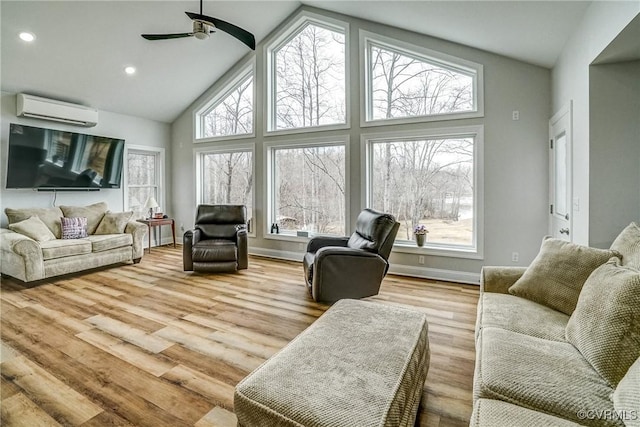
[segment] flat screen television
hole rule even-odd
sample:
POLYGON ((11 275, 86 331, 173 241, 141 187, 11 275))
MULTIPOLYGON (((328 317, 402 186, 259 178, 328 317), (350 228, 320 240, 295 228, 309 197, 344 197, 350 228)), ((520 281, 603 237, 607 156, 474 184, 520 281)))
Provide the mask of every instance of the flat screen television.
POLYGON ((73 132, 41 128, 12 123, 10 126, 7 169, 7 188, 66 189, 89 189, 120 188, 123 164, 124 140, 122 139, 82 134, 73 132))

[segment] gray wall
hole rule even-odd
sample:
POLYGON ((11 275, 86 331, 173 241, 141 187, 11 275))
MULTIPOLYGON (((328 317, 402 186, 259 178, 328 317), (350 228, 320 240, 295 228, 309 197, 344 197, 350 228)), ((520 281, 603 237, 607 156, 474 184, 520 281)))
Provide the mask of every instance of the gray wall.
POLYGON ((590 179, 589 183, 590 191, 589 220, 590 224, 590 245, 607 248, 622 229, 632 221, 640 221, 640 60, 619 63, 598 65, 591 65, 589 72, 590 90, 589 94, 590 106, 590 179))
MULTIPOLYGON (((528 265, 537 253, 542 238, 547 232, 548 169, 547 154, 548 123, 551 98, 549 70, 476 49, 382 25, 315 9, 306 9, 348 22, 352 36, 350 41, 351 105, 350 152, 350 216, 352 226, 362 207, 360 133, 372 132, 371 128, 360 128, 360 108, 358 30, 362 29, 476 62, 484 65, 485 118, 434 122, 429 124, 388 126, 383 130, 484 124, 484 260, 427 255, 425 265, 418 265, 418 254, 394 253, 391 259, 394 270, 411 275, 475 282, 483 265, 528 265), (518 263, 511 263, 511 254, 514 250, 521 255, 518 263), (520 121, 512 121, 512 110, 520 110, 520 121)), ((196 201, 193 150, 207 144, 194 144, 193 123, 194 109, 224 85, 224 76, 189 107, 172 125, 173 208, 178 224, 188 228, 193 226, 196 201)), ((241 141, 255 142, 256 194, 256 237, 249 240, 252 252, 298 259, 302 259, 303 243, 263 239, 265 211, 263 140, 294 139, 301 136, 264 136, 264 112, 261 106, 264 95, 264 42, 257 47, 257 118, 256 137, 241 141)), ((322 134, 344 134, 346 131, 328 131, 322 134)), ((230 73, 237 70, 242 61, 230 73)))
POLYGON ((552 114, 573 100, 573 194, 574 198, 573 223, 573 242, 587 245, 591 243, 590 230, 590 170, 601 166, 597 163, 590 162, 590 111, 590 95, 589 66, 598 56, 633 19, 640 11, 640 2, 593 2, 586 12, 582 22, 566 44, 552 71, 552 114), (576 202, 579 208, 575 209, 576 202))
MULTIPOLYGON (((125 145, 135 145, 165 148, 168 152, 170 145, 170 124, 104 111, 99 111, 98 126, 86 128, 48 121, 20 117, 16 116, 16 95, 2 92, 0 97, 1 107, 1 123, 0 130, 1 152, 0 173, 2 184, 0 191, 0 204, 3 210, 1 222, 2 226, 6 227, 7 219, 3 208, 50 207, 54 202, 54 194, 49 192, 39 192, 28 189, 6 189, 6 163, 8 155, 8 139, 10 123, 18 123, 26 125, 120 138, 125 139, 125 145)), ((107 203, 111 211, 122 211, 124 204, 124 180, 120 189, 104 189, 94 192, 58 192, 55 198, 55 205, 77 205, 81 206, 103 201, 107 203)), ((170 184, 171 164, 167 159, 165 169, 165 191, 169 207, 171 194, 170 184)))

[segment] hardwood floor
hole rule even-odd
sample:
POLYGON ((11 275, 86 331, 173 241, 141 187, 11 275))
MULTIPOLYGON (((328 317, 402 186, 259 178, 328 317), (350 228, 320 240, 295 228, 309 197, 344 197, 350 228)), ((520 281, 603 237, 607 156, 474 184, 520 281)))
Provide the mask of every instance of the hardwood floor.
MULTIPOLYGON (((0 289, 1 310, 1 425, 8 426, 234 426, 233 391, 236 383, 316 320, 329 307, 313 302, 305 289, 301 264, 251 256, 249 269, 233 274, 197 274, 183 272, 181 249, 163 247, 146 254, 140 264, 118 266, 31 284, 3 278, 0 289)), ((445 283, 388 275, 378 296, 368 299, 379 302, 408 305, 428 315, 431 361, 417 426, 467 426, 472 408, 472 381, 474 366, 474 328, 478 290, 476 286, 445 283)))

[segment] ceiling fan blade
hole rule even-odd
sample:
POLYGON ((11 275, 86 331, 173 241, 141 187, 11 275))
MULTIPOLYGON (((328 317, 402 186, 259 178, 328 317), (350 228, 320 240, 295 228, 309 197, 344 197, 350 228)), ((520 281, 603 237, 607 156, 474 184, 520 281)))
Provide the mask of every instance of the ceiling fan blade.
POLYGON ((249 32, 237 26, 222 20, 215 18, 190 12, 184 12, 193 20, 197 20, 206 22, 218 29, 227 33, 241 41, 254 51, 255 49, 255 37, 249 32))
POLYGON ((146 39, 149 40, 155 40, 174 39, 188 37, 190 37, 194 35, 194 33, 177 33, 175 34, 142 34, 141 36, 146 39))

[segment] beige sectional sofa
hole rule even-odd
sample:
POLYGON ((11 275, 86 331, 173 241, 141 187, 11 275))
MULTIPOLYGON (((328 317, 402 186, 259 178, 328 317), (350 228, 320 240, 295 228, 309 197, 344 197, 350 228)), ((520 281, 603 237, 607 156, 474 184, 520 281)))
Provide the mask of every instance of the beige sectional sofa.
POLYGON ((28 282, 117 263, 130 262, 138 263, 143 256, 143 243, 147 228, 144 224, 132 220, 132 213, 113 213, 108 211, 106 203, 98 203, 86 207, 67 206, 27 209, 4 209, 8 219, 8 227, 16 230, 0 228, 1 274, 28 282), (62 239, 61 217, 70 218, 87 218, 86 237, 62 239))
MULTIPOLYGON (((616 256, 594 270, 580 273, 588 276, 582 288, 578 290, 577 302, 554 309, 545 304, 556 305, 563 298, 548 299, 544 304, 513 294, 517 282, 526 275, 531 278, 532 269, 539 266, 545 243, 539 255, 529 268, 505 267, 485 267, 482 272, 476 331, 476 366, 474 380, 474 408, 470 426, 505 427, 532 426, 558 427, 571 426, 640 426, 640 270, 640 227, 632 222, 618 237, 611 248, 616 256)), ((566 262, 564 267, 554 272, 546 266, 548 275, 566 276, 571 269, 566 262)), ((580 259, 586 259, 585 248, 575 246, 580 259)))

